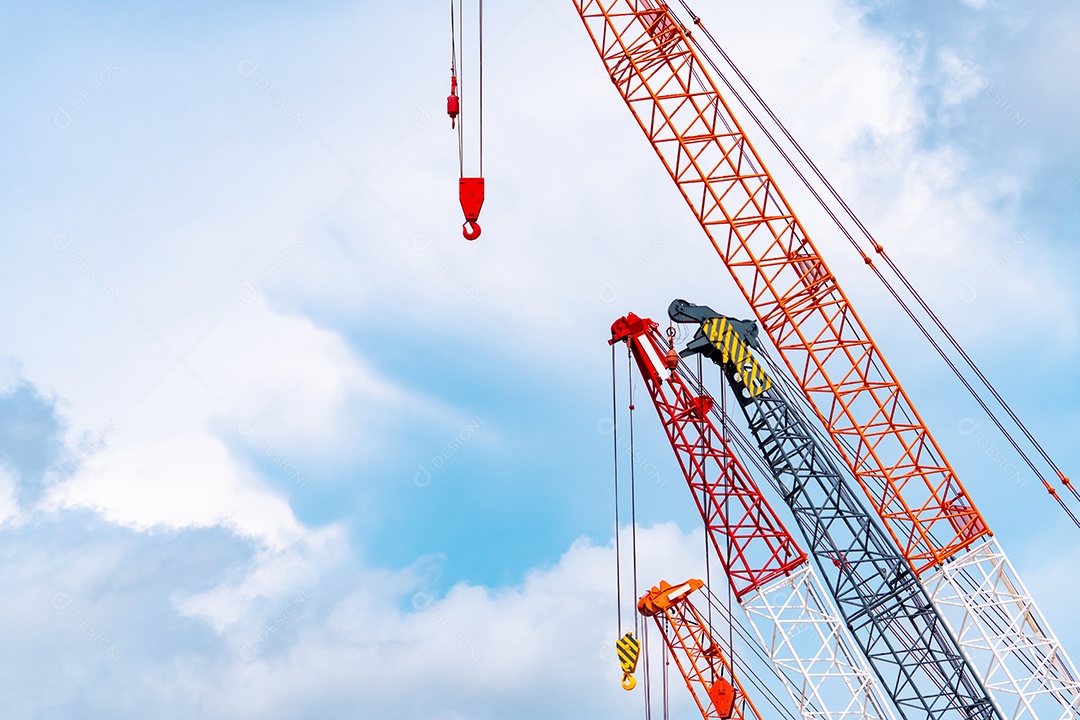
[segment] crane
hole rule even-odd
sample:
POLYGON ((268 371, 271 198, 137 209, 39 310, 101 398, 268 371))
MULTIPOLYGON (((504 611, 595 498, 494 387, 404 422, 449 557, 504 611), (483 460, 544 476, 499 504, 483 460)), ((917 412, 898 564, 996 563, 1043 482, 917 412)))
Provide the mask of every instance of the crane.
POLYGON ((727 576, 735 599, 748 617, 758 641, 767 654, 799 712, 807 720, 890 720, 893 716, 870 670, 853 644, 805 552, 796 543, 748 473, 729 448, 710 417, 711 399, 698 396, 679 374, 670 372, 657 324, 629 313, 613 323, 610 344, 625 342, 647 388, 705 524, 706 534, 727 576))
POLYGON ((720 366, 786 504, 791 510, 848 627, 902 714, 909 718, 1001 718, 976 671, 971 668, 909 566, 838 469, 808 423, 754 356, 759 352, 756 323, 725 317, 710 308, 676 300, 669 306, 669 316, 674 322, 698 325, 697 332, 681 356, 702 355, 720 366))
POLYGON ((575 6, 614 84, 726 267, 858 485, 972 664, 981 669, 985 685, 999 702, 1008 720, 1068 720, 1080 713, 1080 684, 1075 667, 844 292, 774 180, 709 73, 695 40, 666 4, 657 0, 575 0, 575 6))
POLYGON ((638 603, 638 611, 644 616, 653 618, 685 681, 704 720, 762 720, 718 643, 712 638, 708 624, 688 596, 705 585, 700 579, 690 579, 676 586, 663 581, 641 597, 638 603))

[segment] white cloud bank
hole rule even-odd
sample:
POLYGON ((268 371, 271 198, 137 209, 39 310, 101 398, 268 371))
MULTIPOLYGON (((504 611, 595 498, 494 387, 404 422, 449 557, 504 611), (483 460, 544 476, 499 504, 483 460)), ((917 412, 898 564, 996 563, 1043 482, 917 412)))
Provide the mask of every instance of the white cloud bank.
MULTIPOLYGON (((56 691, 43 699, 40 683, 7 686, 0 704, 6 718, 29 718, 32 705, 63 717, 78 708, 80 717, 144 717, 260 718, 353 717, 359 710, 371 717, 495 719, 514 713, 555 719, 639 712, 641 690, 629 695, 619 688, 620 671, 612 649, 615 637, 614 549, 579 540, 551 567, 533 570, 519 586, 493 589, 460 582, 442 596, 425 584, 423 564, 399 571, 377 570, 356 561, 335 532, 327 531, 287 551, 255 556, 247 579, 233 580, 227 568, 202 566, 229 545, 222 538, 195 532, 149 536, 103 531, 91 524, 87 533, 64 531, 50 544, 53 555, 65 561, 40 564, 41 550, 0 560, 5 577, 21 579, 23 586, 0 590, 0 611, 24 619, 0 630, 7 643, 30 641, 22 655, 9 653, 0 659, 0 668, 8 678, 25 673, 28 658, 55 675, 56 691), (129 562, 160 556, 162 575, 129 566, 129 562), (191 591, 207 582, 218 583, 205 591, 191 591), (137 579, 124 598, 119 588, 137 579), (185 547, 193 558, 178 558, 185 547)), ((684 534, 671 524, 638 530, 639 570, 642 585, 702 575, 702 533, 684 534)), ((685 711, 690 701, 677 677, 672 683, 672 707, 685 711)), ((30 547, 32 535, 9 538, 9 546, 30 547)))

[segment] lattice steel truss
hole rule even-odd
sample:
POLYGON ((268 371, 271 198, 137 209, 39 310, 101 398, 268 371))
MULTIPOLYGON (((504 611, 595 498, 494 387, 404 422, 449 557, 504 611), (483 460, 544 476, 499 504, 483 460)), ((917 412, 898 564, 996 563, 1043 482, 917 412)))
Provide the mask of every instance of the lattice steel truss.
POLYGON ((706 307, 675 300, 668 311, 674 321, 700 325, 684 356, 699 353, 720 366, 789 508, 793 514, 850 631, 900 711, 907 718, 986 720, 1000 717, 977 674, 971 668, 908 564, 860 500, 857 487, 845 479, 796 406, 791 404, 754 357, 757 329, 751 322, 730 319, 706 307))
POLYGON ((848 720, 877 717, 890 717, 892 713, 880 698, 880 689, 842 627, 833 604, 809 562, 788 575, 770 582, 758 591, 745 596, 741 604, 759 641, 782 678, 800 714, 807 720, 843 719, 848 720))
POLYGON ((987 687, 1001 706, 1005 717, 1037 720, 1073 720, 1080 717, 1080 693, 1070 671, 1071 663, 1029 593, 995 539, 991 537, 973 549, 957 557, 923 579, 931 598, 954 632, 962 649, 980 671, 987 687))
POLYGON ((712 636, 710 627, 688 596, 704 585, 700 580, 692 579, 675 587, 665 582, 653 588, 640 599, 638 607, 642 614, 653 618, 704 720, 763 720, 735 672, 729 659, 712 636))
POLYGON ((612 324, 612 343, 625 341, 641 374, 701 514, 709 538, 731 584, 734 595, 749 616, 755 632, 780 675, 791 698, 807 720, 884 720, 893 716, 873 676, 852 641, 807 558, 762 495, 754 480, 731 452, 710 417, 711 398, 697 396, 677 374, 669 374, 663 363, 664 350, 659 342, 656 323, 630 314, 612 324))

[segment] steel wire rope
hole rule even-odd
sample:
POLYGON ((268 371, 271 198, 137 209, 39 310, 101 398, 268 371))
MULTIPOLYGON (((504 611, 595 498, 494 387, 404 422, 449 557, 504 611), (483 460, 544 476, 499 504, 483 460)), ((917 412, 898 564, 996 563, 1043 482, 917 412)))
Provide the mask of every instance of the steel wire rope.
MULTIPOLYGON (((775 668, 756 638, 751 635, 734 616, 728 607, 723 609, 724 617, 728 621, 729 631, 727 655, 734 671, 734 634, 738 634, 760 661, 770 667, 775 675, 780 678, 779 672, 775 668)), ((700 371, 696 377, 687 368, 685 362, 680 362, 676 369, 682 379, 691 387, 699 386, 702 396, 705 392, 703 381, 700 371)), ((771 704, 782 714, 795 720, 794 716, 776 698, 770 689, 768 693, 773 697, 771 704)), ((709 626, 714 627, 712 617, 714 603, 709 601, 709 626)), ((742 436, 742 432, 737 426, 734 431, 749 448, 748 441, 742 436)), ((732 590, 729 581, 728 586, 729 593, 728 606, 733 605, 732 590)), ((709 544, 709 532, 706 525, 705 540, 709 544)), ((711 584, 707 584, 708 593, 712 596, 711 584)), ((712 412, 715 416, 717 412, 715 404, 712 412)), ((719 418, 723 426, 727 425, 722 418, 719 418)), ((755 453, 748 453, 749 457, 754 457, 755 453)), ((709 574, 707 561, 707 578, 709 574)))
POLYGON ((616 352, 615 345, 611 345, 612 359, 612 425, 613 447, 614 481, 615 538, 617 615, 618 624, 617 631, 617 639, 623 637, 623 631, 621 599, 622 592, 621 585, 621 559, 620 536, 621 530, 619 514, 619 480, 618 469, 619 465, 618 428, 617 383, 616 352))
MULTIPOLYGON (((466 111, 464 88, 465 73, 464 68, 458 80, 458 91, 460 107, 457 123, 459 166, 459 177, 464 177, 464 122, 466 111)), ((462 56, 464 52, 464 23, 463 0, 458 0, 458 17, 460 21, 457 28, 459 37, 457 47, 461 48, 462 56)), ((453 0, 451 2, 452 38, 454 21, 453 10, 453 0)), ((455 61, 455 69, 460 64, 455 61)))
MULTIPOLYGON (((690 40, 736 98, 841 231, 855 247, 874 273, 976 401, 981 408, 1073 522, 1080 528, 1080 520, 1053 488, 993 412, 978 392, 960 371, 902 298, 860 247, 847 229, 758 117, 701 45, 688 33, 690 40)), ((1080 493, 1037 442, 1020 420, 947 329, 923 300, 880 246, 864 229, 877 252, 883 256, 888 264, 952 343, 1026 436, 1055 471, 1063 484, 1076 499, 1080 500, 1080 493)), ((683 6, 754 95, 789 139, 793 143, 834 195, 836 192, 764 102, 685 2, 683 6)), ((691 69, 694 79, 707 90, 697 71, 691 69)), ((730 125, 721 113, 719 118, 730 133, 730 125)), ((900 408, 906 422, 912 422, 905 408, 900 408)), ((841 198, 837 197, 849 214, 854 215, 841 198)), ((749 160, 750 169, 757 173, 753 161, 749 160)), ((878 374, 882 375, 880 368, 874 367, 878 374)), ((936 454, 931 450, 931 458, 936 454)))
MULTIPOLYGON (((729 89, 740 101, 749 114, 756 119, 756 117, 739 94, 700 45, 692 36, 688 34, 691 41, 714 70, 721 78, 729 89)), ((726 115, 718 110, 721 103, 719 95, 709 104, 713 105, 717 116, 728 132, 732 132, 732 127, 728 121, 726 115)), ((701 78, 701 74, 691 66, 691 76, 704 91, 708 92, 710 88, 701 78)), ((754 161, 753 157, 744 158, 748 166, 753 173, 761 173, 754 161)), ((904 421, 910 424, 912 418, 908 415, 906 407, 900 409, 904 421)), ((883 377, 878 367, 873 368, 878 372, 879 377, 883 377)), ((864 459, 861 465, 865 468, 869 467, 864 459)), ((800 387, 798 394, 802 396, 803 392, 800 387)), ((845 444, 850 448, 850 443, 845 440, 845 444)), ((763 129, 767 136, 769 131, 763 129)), ((665 7, 671 8, 665 3, 663 3, 665 7)), ((677 16, 672 13, 673 18, 677 16)), ((799 169, 795 169, 798 174, 799 169)), ((760 121, 758 123, 760 127, 760 121)))
MULTIPOLYGON (((758 470, 766 476, 774 490, 783 498, 786 494, 772 470, 766 468, 763 462, 759 460, 763 450, 755 441, 751 441, 743 432, 740 427, 732 428, 739 437, 733 444, 737 446, 744 457, 749 457, 759 461, 756 465, 758 470)), ((905 627, 894 628, 896 638, 902 641, 908 641, 911 647, 915 647, 918 637, 905 627)), ((944 677, 932 672, 930 676, 931 681, 941 690, 948 686, 944 677)), ((726 417, 726 425, 733 421, 727 413, 725 403, 721 401, 718 419, 723 423, 726 417)), ((822 559, 814 553, 814 559, 819 571, 824 574, 825 570, 822 559)), ((852 576, 857 583, 862 583, 866 579, 859 573, 853 571, 852 576)), ((726 398, 730 389, 722 386, 719 391, 722 399, 726 398)), ((872 615, 877 608, 866 606, 866 611, 872 615)), ((852 532, 854 527, 850 522, 845 522, 848 531, 852 532)), ((874 518, 871 513, 867 513, 868 521, 873 522, 874 518)), ((905 674, 911 676, 905 668, 905 674)), ((830 444, 822 446, 828 448, 830 444)))
MULTIPOLYGON (((751 441, 739 427, 729 428, 732 421, 726 410, 726 387, 722 381, 721 391, 721 403, 714 404, 711 412, 724 429, 724 433, 767 481, 779 496, 784 497, 785 493, 771 469, 766 466, 761 456, 762 451, 755 441, 751 441)), ((699 368, 696 376, 683 361, 677 368, 679 374, 688 385, 700 388, 699 396, 705 394, 701 364, 699 355, 699 368)), ((821 431, 802 417, 804 423, 826 453, 831 453, 834 457, 838 457, 838 452, 833 445, 821 436, 821 431)), ((949 687, 947 679, 937 670, 928 672, 929 680, 939 691, 949 687)), ((900 641, 907 640, 911 647, 916 647, 918 638, 904 627, 894 628, 895 635, 900 641)), ((919 665, 929 664, 929 648, 922 653, 919 665)), ((774 362, 767 354, 761 352, 763 360, 775 371, 774 362)), ((815 554, 814 558, 820 572, 824 572, 821 558, 815 554)), ((734 654, 732 649, 728 654, 734 671, 734 654)), ((909 670, 904 668, 902 673, 914 682, 909 670)), ((859 573, 853 573, 855 581, 865 580, 859 573)), ((867 512, 867 517, 870 522, 875 522, 875 515, 867 512)), ((729 649, 734 647, 733 636, 729 634, 729 649)), ((995 630, 1002 631, 1002 627, 995 623, 991 625, 995 630)), ((709 585, 713 599, 719 604, 719 600, 709 585)), ((729 623, 729 630, 734 632, 736 623, 729 623)), ((966 687, 970 684, 970 678, 962 679, 966 687)), ((734 618, 729 609, 726 614, 729 620, 734 618)), ((791 382, 781 374, 782 382, 791 382)), ((740 630, 740 638, 744 639, 744 633, 740 630)), ((872 612, 875 608, 867 608, 867 612, 872 612)), ((756 647, 758 643, 752 643, 750 647, 756 647)), ((797 412, 797 408, 792 408, 792 412, 797 412)), ((726 605, 731 606, 731 598, 726 605)), ((714 626, 710 616, 710 626, 714 626)), ((713 604, 709 604, 711 613, 713 604)), ((1029 664, 1030 660, 1023 658, 1029 664)))
MULTIPOLYGON (((711 495, 708 490, 708 482, 707 471, 705 461, 707 440, 706 435, 706 424, 703 419, 697 423, 699 430, 699 446, 698 450, 702 471, 702 506, 705 510, 703 533, 705 555, 706 585, 711 587, 710 536, 709 528, 711 521, 711 495)), ((699 381, 697 387, 699 397, 705 394, 705 390, 700 378, 701 370, 701 358, 699 354, 698 359, 699 381)), ((708 620, 709 626, 713 624, 712 610, 710 605, 708 620)))
MULTIPOLYGON (((783 498, 785 494, 771 470, 766 466, 756 442, 751 440, 738 425, 731 426, 732 421, 729 416, 726 420, 731 431, 730 438, 742 456, 772 488, 779 497, 783 498)), ((736 619, 733 614, 710 588, 709 592, 711 607, 722 608, 736 635, 747 644, 758 659, 765 663, 771 668, 774 675, 782 680, 779 673, 761 647, 760 641, 751 635, 741 622, 736 619)), ((677 369, 680 376, 690 386, 698 385, 698 379, 685 363, 680 363, 677 369)), ((723 406, 714 403, 711 413, 719 422, 724 423, 723 406)), ((791 715, 790 711, 784 710, 785 714, 795 720, 795 716, 791 715)), ((820 561, 815 557, 815 563, 820 568, 820 561)))
MULTIPOLYGON (((636 459, 634 421, 634 387, 632 364, 632 354, 628 345, 627 361, 629 384, 628 394, 629 398, 629 436, 631 499, 631 529, 632 551, 633 589, 632 599, 636 606, 639 596, 637 550, 636 494, 636 459)), ((640 635, 640 613, 634 612, 634 619, 635 634, 640 635)))
MULTIPOLYGON (((722 619, 726 619, 729 625, 728 652, 729 661, 734 669, 734 635, 737 634, 761 662, 765 663, 778 679, 783 679, 761 646, 761 642, 744 627, 741 621, 737 620, 732 612, 733 598, 729 597, 726 608, 711 589, 711 585, 707 585, 709 598, 710 626, 714 626, 710 615, 714 607, 722 608, 722 619)), ((732 428, 732 436, 742 449, 744 456, 750 458, 759 472, 766 477, 773 486, 778 495, 783 495, 770 472, 765 467, 756 449, 745 436, 739 427, 732 428)), ((696 376, 690 371, 685 362, 680 362, 676 369, 682 379, 691 387, 700 386, 704 392, 700 374, 696 376)), ((770 704, 785 716, 797 720, 769 689, 773 699, 770 704)), ((725 424, 722 408, 714 404, 711 412, 722 425, 730 425, 730 417, 725 424)), ((730 597, 732 590, 729 578, 728 588, 730 597)), ((706 543, 709 534, 706 528, 706 543)), ((763 686, 759 681, 758 686, 763 686)))
MULTIPOLYGON (((726 409, 726 394, 721 393, 721 438, 726 449, 729 445, 729 427, 730 423, 726 409)), ((734 604, 733 586, 730 582, 727 585, 727 604, 729 608, 734 604)), ((701 365, 702 356, 698 354, 699 364, 698 373, 700 377, 699 381, 702 389, 702 394, 704 394, 704 380, 701 365)), ((732 624, 729 622, 729 647, 734 647, 734 641, 732 633, 732 624)), ((735 657, 733 652, 731 658, 732 675, 736 675, 735 666, 735 657)))
MULTIPOLYGON (((761 122, 724 73, 719 68, 701 45, 690 35, 690 39, 694 46, 704 58, 724 83, 735 98, 739 100, 744 109, 758 125, 766 136, 771 140, 775 147, 777 144, 768 130, 764 128, 761 122)), ((748 157, 746 161, 751 170, 755 173, 761 173, 753 161, 753 157, 748 157)), ((703 87, 708 92, 710 87, 704 83, 695 71, 694 77, 703 87)), ((907 413, 907 408, 901 408, 901 412, 904 412, 904 421, 911 422, 911 418, 907 413)), ((722 113, 720 117, 726 128, 730 133, 730 126, 722 113)), ((885 379, 880 368, 875 365, 873 368, 877 373, 879 378, 885 379)), ((798 174, 805 184, 807 182, 797 167, 793 167, 794 171, 798 174)), ((791 165, 791 160, 785 157, 791 165)), ((831 212, 826 206, 826 212, 831 212)), ((810 188, 811 192, 815 192, 813 188, 810 188)), ((778 148, 782 155, 783 150, 778 148)), ((820 200, 820 196, 815 195, 820 200)), ((762 210, 766 210, 763 205, 762 210)), ((715 102, 719 103, 719 99, 715 102)))
POLYGON ((478 116, 478 124, 479 136, 478 140, 479 160, 479 175, 483 178, 484 136, 484 55, 483 24, 483 0, 479 0, 478 17, 479 65, 478 92, 478 99, 479 103, 478 116))
MULTIPOLYGON (((671 659, 669 656, 669 649, 666 642, 663 642, 663 649, 660 654, 660 659, 664 664, 662 672, 663 674, 663 698, 664 720, 669 720, 669 705, 667 705, 667 666, 671 665, 671 659)), ((665 616, 664 622, 666 625, 667 621, 665 616)))
POLYGON ((644 687, 643 691, 645 708, 645 716, 646 720, 651 720, 651 711, 652 707, 651 700, 650 644, 649 639, 650 635, 649 624, 645 623, 644 633, 641 635, 642 647, 642 653, 643 675, 644 687))
MULTIPOLYGON (((758 118, 756 113, 750 109, 741 95, 727 78, 725 73, 719 69, 710 56, 706 53, 701 44, 689 36, 694 45, 699 52, 706 60, 735 97, 739 99, 740 103, 747 112, 770 141, 772 146, 779 151, 784 159, 810 191, 843 233, 847 236, 849 241, 853 243, 862 257, 867 260, 867 264, 877 276, 879 281, 888 289, 893 297, 901 306, 910 319, 928 340, 937 353, 943 358, 945 362, 973 397, 989 419, 994 422, 1004 437, 1008 439, 1015 450, 1024 460, 1030 469, 1041 481, 1054 497, 1057 502, 1069 516, 1080 528, 1080 521, 1051 488, 1038 469, 1030 460, 1024 450, 1020 448, 1010 434, 989 409, 983 399, 975 390, 968 380, 962 376, 959 370, 953 362, 944 352, 939 343, 931 336, 926 328, 920 322, 913 312, 904 301, 888 281, 881 273, 874 264, 869 262, 867 256, 855 241, 842 223, 836 216, 831 207, 827 206, 819 193, 812 186, 809 181, 787 154, 764 125, 758 118)), ((787 134, 786 128, 771 114, 771 110, 765 105, 765 101, 759 97, 753 87, 742 75, 738 68, 732 62, 701 22, 699 16, 698 18, 684 1, 683 3, 684 7, 691 15, 694 19, 694 24, 699 25, 717 49, 725 58, 739 76, 755 96, 770 114, 774 121, 780 125, 784 133, 787 134)), ((1064 484, 1076 498, 1080 499, 1080 494, 1075 487, 1070 484, 1068 480, 1061 471, 1057 470, 1057 466, 1044 453, 1044 459, 1048 460, 1062 479, 1064 484)), ((707 85, 704 84, 696 70, 691 70, 694 79, 707 90, 707 85)), ((720 121, 724 123, 726 129, 729 133, 732 128, 723 114, 719 114, 720 121)), ((891 265, 893 261, 884 253, 882 248, 875 243, 875 247, 891 265)), ((904 420, 909 423, 912 422, 905 408, 900 408, 904 415, 904 420)), ((758 172, 753 160, 747 161, 754 173, 758 172)), ((1019 419, 1014 416, 1010 408, 1006 407, 1007 410, 1017 423, 1019 419)), ((989 390, 997 396, 997 392, 991 385, 989 390)), ((976 367, 972 368, 982 377, 981 371, 976 367)), ((880 368, 875 368, 878 372, 879 377, 883 377, 880 368)), ((914 286, 907 288, 915 294, 914 286)), ((850 442, 845 440, 846 445, 850 448, 850 442)), ((899 268, 893 270, 898 274, 900 274, 899 268)), ((957 348, 961 353, 966 355, 961 348, 957 348)), ((788 137, 791 141, 795 144, 794 138, 788 137)), ((907 283, 906 279, 901 275, 903 282, 907 283)), ((948 331, 942 325, 942 329, 948 334, 948 331)), ((928 306, 926 310, 932 313, 928 306)), ((1028 433, 1029 439, 1034 440, 1028 433)), ((815 171, 820 173, 814 165, 815 171)), ((866 467, 865 460, 862 465, 866 467)), ((798 394, 802 394, 801 388, 798 394)), ((810 158, 805 158, 808 162, 810 158)), ((999 398, 1000 402, 1004 401, 999 398)), ((717 104, 719 100, 715 100, 717 104)), ((823 181, 827 182, 823 177, 823 181)), ((1024 430, 1026 434, 1026 426, 1024 430)))

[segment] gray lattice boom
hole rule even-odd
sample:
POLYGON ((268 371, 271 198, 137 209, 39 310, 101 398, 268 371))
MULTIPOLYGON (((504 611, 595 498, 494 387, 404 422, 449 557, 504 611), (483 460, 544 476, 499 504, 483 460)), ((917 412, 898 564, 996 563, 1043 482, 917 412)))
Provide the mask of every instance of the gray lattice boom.
MULTIPOLYGON (((749 391, 735 362, 724 362, 724 352, 700 328, 682 355, 700 353, 720 366, 749 424, 752 433, 799 526, 846 623, 901 714, 906 718, 985 720, 1001 717, 901 554, 860 501, 861 493, 844 478, 812 433, 806 419, 785 398, 773 382, 749 391)), ((753 322, 728 319, 707 307, 676 301, 668 311, 674 321, 701 323, 723 317, 745 344, 756 349, 756 327, 753 322)))

